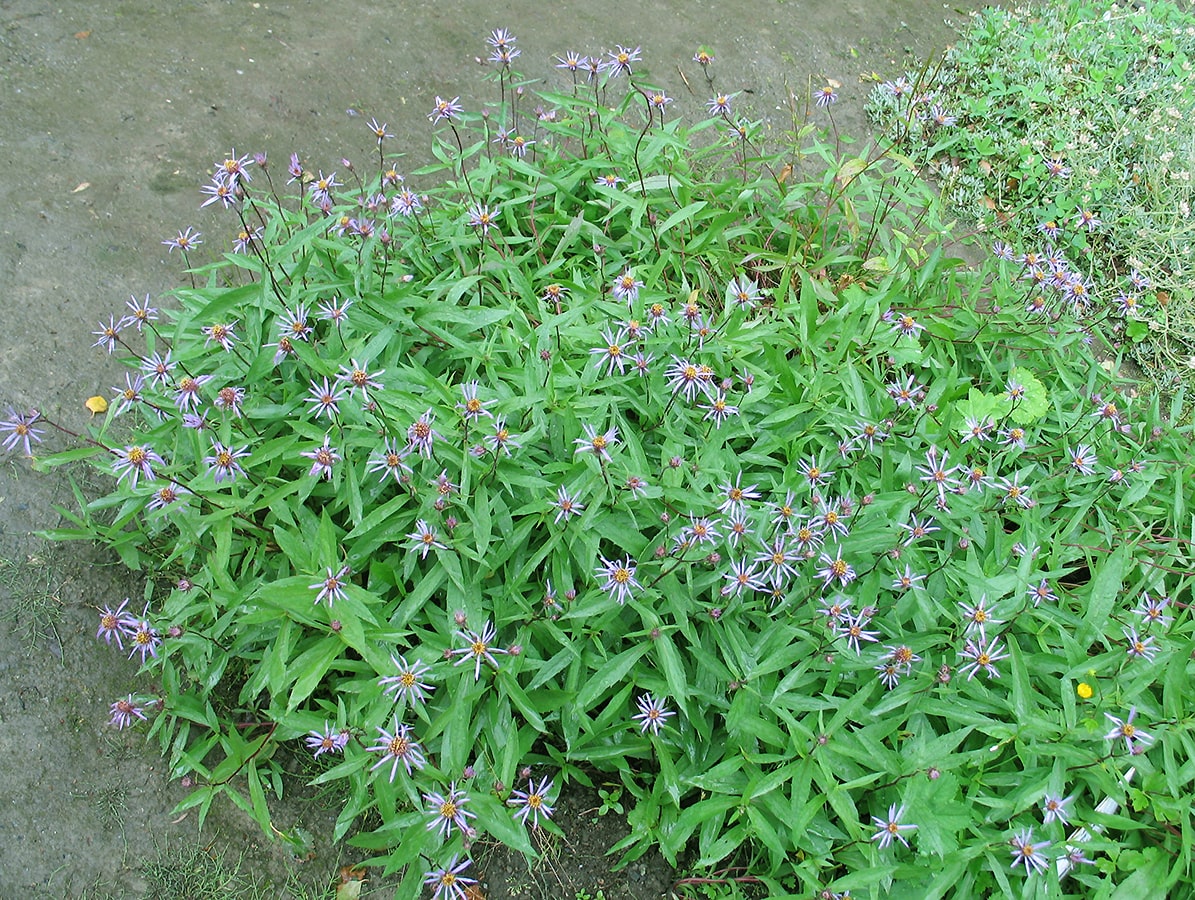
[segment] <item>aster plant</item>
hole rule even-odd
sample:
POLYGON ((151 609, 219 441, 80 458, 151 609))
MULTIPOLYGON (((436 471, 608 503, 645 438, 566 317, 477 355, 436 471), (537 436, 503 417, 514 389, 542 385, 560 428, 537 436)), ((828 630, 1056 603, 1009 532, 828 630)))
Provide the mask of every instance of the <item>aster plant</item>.
MULTIPOLYGON (((192 228, 163 243, 186 254, 189 284, 96 344, 127 359, 141 398, 81 431, 35 411, 9 413, 4 447, 42 467, 92 462, 109 485, 53 536, 103 541, 150 580, 150 604, 139 616, 103 600, 96 636, 135 658, 162 688, 154 703, 128 697, 109 709, 115 726, 148 730, 194 788, 179 810, 231 799, 272 835, 271 794, 286 789, 279 745, 314 756, 318 781, 344 789, 335 832, 385 872, 402 872, 399 896, 465 897, 470 847, 483 835, 532 855, 576 782, 620 780, 633 806, 623 860, 656 848, 707 873, 746 872, 774 896, 902 891, 918 896, 1013 894, 1071 851, 1065 834, 1136 771, 1133 829, 1103 819, 1087 851, 1108 865, 1071 867, 1069 877, 1093 885, 1123 877, 1111 854, 1157 873, 1151 887, 1188 876, 1190 841, 1180 838, 1195 776, 1166 762, 1189 755, 1191 464, 1183 429, 1090 355, 1088 321, 1033 316, 1018 268, 995 256, 971 270, 957 260, 935 196, 884 143, 849 153, 799 114, 781 147, 758 146, 744 97, 721 93, 693 126, 658 104, 642 47, 561 56, 560 85, 546 85, 536 114, 515 81, 515 38, 502 28, 489 35, 496 103, 428 98, 437 163, 402 176, 376 118, 362 137, 378 170, 350 186, 293 154, 290 187, 247 177, 270 162, 229 153, 215 177, 236 202, 210 204, 233 251, 202 263, 192 228), (496 130, 525 136, 524 152, 493 140, 496 130)), ((692 66, 714 80, 713 55, 701 50, 692 66)))

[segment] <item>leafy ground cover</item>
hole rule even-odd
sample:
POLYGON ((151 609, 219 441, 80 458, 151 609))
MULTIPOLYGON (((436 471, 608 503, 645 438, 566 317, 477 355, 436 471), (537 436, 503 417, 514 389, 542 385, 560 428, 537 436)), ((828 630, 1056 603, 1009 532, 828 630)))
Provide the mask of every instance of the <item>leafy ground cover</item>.
POLYGON ((1051 289, 1048 259, 1061 256, 1086 293, 1078 301, 1092 319, 1102 322, 1109 341, 1128 352, 1164 391, 1191 382, 1195 363, 1195 226, 1191 164, 1195 139, 1195 15, 1171 2, 1125 3, 1073 1, 1012 9, 988 8, 974 18, 969 29, 940 63, 876 87, 870 101, 870 113, 904 149, 927 159, 949 202, 967 221, 1047 262, 1031 263, 1024 275, 1051 289))
MULTIPOLYGON (((336 834, 368 852, 379 870, 405 874, 399 896, 466 897, 478 845, 496 840, 536 858, 563 835, 552 811, 564 783, 617 791, 631 831, 617 848, 624 863, 654 849, 694 873, 677 890, 913 896, 1034 890, 1050 895, 1180 883, 1189 874, 1190 734, 1190 460, 1168 410, 1092 360, 1087 309, 1074 301, 1041 318, 1015 253, 969 271, 945 251, 951 230, 919 168, 884 145, 854 151, 796 113, 787 146, 766 154, 732 94, 710 97, 708 119, 689 126, 669 115, 670 98, 638 73, 641 48, 621 48, 591 63, 563 54, 556 90, 535 93, 514 73, 515 39, 498 30, 490 38, 492 100, 477 107, 441 97, 430 110, 439 164, 403 174, 376 119, 376 158, 328 165, 228 154, 203 193, 229 217, 228 253, 200 258, 218 240, 186 228, 168 243, 188 268, 170 306, 136 298, 96 330, 96 345, 129 360, 128 380, 93 431, 35 465, 94 465, 112 487, 55 537, 99 540, 150 577, 144 602, 111 603, 98 621, 99 637, 143 662, 163 691, 113 699, 113 723, 155 734, 200 814, 225 795, 276 836, 268 796, 283 791, 280 745, 312 754, 317 783, 343 792, 336 834)), ((31 456, 55 422, 14 410, 4 425, 8 449, 31 456)), ((834 84, 792 106, 833 107, 834 84)))

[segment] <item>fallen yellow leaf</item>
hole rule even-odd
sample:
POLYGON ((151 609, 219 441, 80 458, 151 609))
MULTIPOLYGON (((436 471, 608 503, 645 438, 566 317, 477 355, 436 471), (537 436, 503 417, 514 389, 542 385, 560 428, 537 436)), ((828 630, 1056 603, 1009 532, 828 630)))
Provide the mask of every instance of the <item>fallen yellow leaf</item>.
POLYGON ((104 397, 98 395, 90 397, 86 400, 84 405, 93 415, 105 412, 108 408, 108 403, 104 397))

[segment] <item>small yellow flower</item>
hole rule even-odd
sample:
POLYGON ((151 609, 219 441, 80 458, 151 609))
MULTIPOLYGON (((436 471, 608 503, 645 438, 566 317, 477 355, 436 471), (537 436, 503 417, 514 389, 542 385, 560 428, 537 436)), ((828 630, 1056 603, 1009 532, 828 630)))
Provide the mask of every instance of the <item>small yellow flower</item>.
POLYGON ((83 405, 94 415, 105 412, 108 408, 108 404, 105 398, 99 395, 88 398, 83 405))
POLYGON ((1093 688, 1085 682, 1082 682, 1077 685, 1076 692, 1081 699, 1088 700, 1093 696, 1093 688))

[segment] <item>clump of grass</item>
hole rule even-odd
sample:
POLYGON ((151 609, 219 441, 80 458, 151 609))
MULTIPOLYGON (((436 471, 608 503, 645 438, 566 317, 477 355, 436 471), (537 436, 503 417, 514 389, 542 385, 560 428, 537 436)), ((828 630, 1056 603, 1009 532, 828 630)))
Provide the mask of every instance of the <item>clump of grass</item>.
POLYGON ((35 552, 20 560, 0 557, 0 588, 9 596, 10 616, 23 645, 31 652, 35 651, 39 641, 52 638, 61 648, 62 641, 58 629, 64 610, 54 578, 54 566, 50 555, 35 552))
POLYGON ((1129 4, 1097 0, 1071 0, 1010 10, 986 8, 941 64, 876 87, 869 104, 873 118, 940 179, 945 198, 977 228, 1023 247, 1055 247, 1093 280, 1099 296, 1092 317, 1106 319, 1113 349, 1124 349, 1164 389, 1195 379, 1195 70, 1195 16, 1164 0, 1129 4), (1082 209, 1097 214, 1100 226, 1090 230, 1076 219, 1082 209), (1042 161, 1061 161, 1068 177, 1051 176, 1042 161), (1113 304, 1124 294, 1137 295, 1131 312, 1113 304))
POLYGON ((141 900, 254 900, 266 896, 259 881, 244 871, 241 857, 231 857, 227 851, 194 842, 175 847, 164 844, 157 848, 154 858, 141 864, 140 872, 147 884, 141 900))

